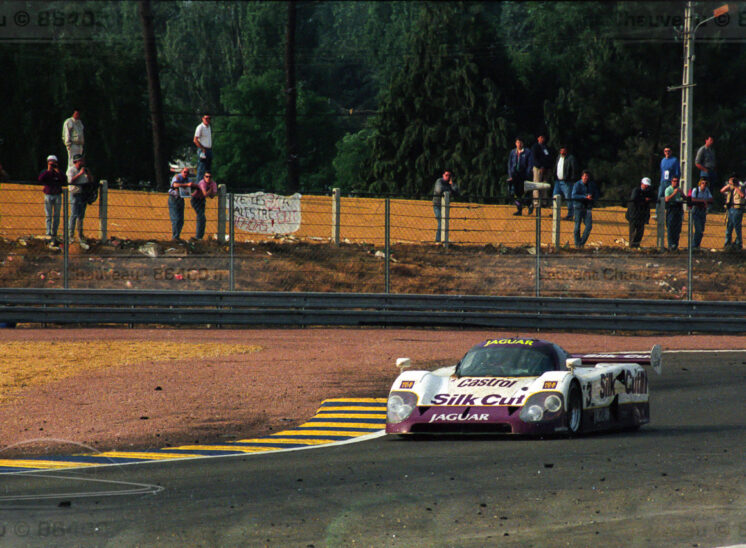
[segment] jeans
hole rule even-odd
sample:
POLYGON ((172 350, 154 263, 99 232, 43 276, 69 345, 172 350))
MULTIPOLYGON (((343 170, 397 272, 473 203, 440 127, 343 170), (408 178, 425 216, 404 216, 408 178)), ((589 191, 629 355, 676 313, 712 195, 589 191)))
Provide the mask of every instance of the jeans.
POLYGON ((668 250, 673 250, 678 249, 683 217, 683 210, 681 206, 677 207, 671 207, 666 210, 666 222, 668 246, 668 250))
POLYGON ((79 237, 83 239, 83 223, 87 204, 81 194, 71 194, 71 215, 69 221, 69 226, 68 228, 70 237, 74 237, 76 222, 77 219, 79 237))
POLYGON ((441 242, 441 205, 437 204, 433 204, 433 209, 434 213, 437 223, 437 227, 435 237, 435 242, 441 242))
POLYGON ((213 154, 212 153, 212 149, 205 149, 205 158, 200 157, 201 150, 198 150, 198 160, 197 175, 196 182, 199 183, 203 179, 205 172, 212 170, 211 166, 213 154))
POLYGON ((184 198, 174 196, 169 194, 168 202, 170 221, 171 219, 172 233, 172 239, 179 239, 184 223, 184 198))
POLYGON ((46 228, 46 235, 56 238, 58 234, 60 215, 62 200, 62 194, 51 195, 47 194, 45 198, 46 228))
POLYGON ((196 239, 202 239, 205 233, 206 221, 205 210, 206 200, 203 198, 191 198, 191 204, 196 214, 196 239))
POLYGON ((727 248, 731 243, 731 237, 734 230, 735 230, 735 240, 734 245, 738 248, 742 248, 742 228, 743 210, 735 207, 730 207, 727 212, 727 223, 725 245, 727 248))
POLYGON ((592 228, 592 208, 582 207, 576 207, 574 213, 575 226, 574 229, 574 238, 576 247, 583 247, 587 241, 592 228), (581 221, 585 226, 584 231, 581 238, 580 233, 580 229, 581 221))
POLYGON ((574 208, 575 204, 573 200, 570 199, 571 191, 571 184, 565 181, 559 181, 559 180, 555 182, 553 192, 553 196, 559 195, 563 196, 568 208, 568 217, 572 217, 574 212, 574 208))
POLYGON ((691 210, 692 222, 694 226, 694 233, 692 243, 692 248, 699 248, 704 233, 707 211, 703 208, 696 207, 691 210))

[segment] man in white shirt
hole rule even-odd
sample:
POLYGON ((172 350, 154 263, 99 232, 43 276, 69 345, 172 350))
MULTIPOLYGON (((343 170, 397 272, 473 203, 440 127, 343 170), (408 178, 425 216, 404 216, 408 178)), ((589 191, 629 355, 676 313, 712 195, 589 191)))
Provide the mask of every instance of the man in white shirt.
POLYGON ((80 110, 74 109, 72 116, 64 121, 62 131, 62 138, 68 153, 68 170, 73 166, 73 159, 75 155, 83 155, 84 137, 84 127, 80 117, 80 110))
POLYGON ((198 149, 197 181, 201 181, 206 171, 212 170, 212 144, 211 129, 210 125, 211 121, 211 116, 206 112, 202 117, 202 121, 196 128, 193 141, 198 149))
POLYGON ((68 185, 71 201, 71 214, 69 220, 69 232, 71 239, 75 233, 76 220, 78 225, 79 243, 80 247, 87 250, 89 247, 85 239, 83 229, 83 223, 87 204, 82 187, 84 185, 92 184, 94 180, 89 170, 85 165, 84 158, 81 154, 76 154, 73 159, 73 165, 68 169, 67 174, 68 185))

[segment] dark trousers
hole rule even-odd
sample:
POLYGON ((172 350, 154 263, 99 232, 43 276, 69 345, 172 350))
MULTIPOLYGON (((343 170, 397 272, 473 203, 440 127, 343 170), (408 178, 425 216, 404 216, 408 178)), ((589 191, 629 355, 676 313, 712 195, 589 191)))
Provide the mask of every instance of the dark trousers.
POLYGON ((681 206, 666 209, 666 222, 668 246, 669 251, 678 249, 683 217, 683 210, 681 206))
POLYGON ((175 239, 179 238, 184 224, 184 199, 180 197, 174 196, 169 194, 168 204, 172 230, 172 238, 175 239))
POLYGON ((433 207, 435 217, 437 222, 437 226, 435 238, 436 243, 441 241, 441 204, 434 204, 433 207))
POLYGON ((629 226, 629 237, 630 247, 639 247, 644 234, 645 224, 644 220, 630 221, 629 226))
POLYGON ((574 217, 575 221, 574 232, 575 247, 583 247, 587 241, 592 228, 592 209, 576 204, 574 210, 574 217), (582 237, 580 233, 580 229, 581 221, 585 226, 582 237))
POLYGON ((198 156, 197 177, 196 182, 199 183, 203 178, 205 173, 211 170, 212 159, 213 155, 212 153, 212 149, 205 149, 205 158, 200 158, 200 152, 198 149, 198 156))
POLYGON ((206 200, 203 198, 191 198, 191 204, 196 214, 196 239, 202 239, 204 235, 206 226, 205 205, 206 200))
POLYGON ((692 248, 699 248, 704 234, 707 213, 705 208, 694 207, 691 212, 692 218, 692 222, 694 226, 694 233, 692 241, 692 248))

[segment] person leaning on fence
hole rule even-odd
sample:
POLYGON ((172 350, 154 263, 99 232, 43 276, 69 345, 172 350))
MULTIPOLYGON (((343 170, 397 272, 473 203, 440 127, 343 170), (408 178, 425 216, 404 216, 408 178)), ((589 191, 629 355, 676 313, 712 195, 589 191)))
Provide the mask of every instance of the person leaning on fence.
POLYGON ((683 209, 684 195, 680 185, 680 180, 678 176, 673 176, 670 181, 670 185, 666 187, 665 194, 666 224, 668 245, 669 251, 674 251, 678 249, 683 217, 683 209))
POLYGON ((65 175, 59 170, 58 159, 54 154, 47 157, 47 168, 40 173, 37 180, 44 185, 43 187, 46 221, 46 239, 51 241, 53 246, 57 243, 60 214, 62 203, 62 195, 63 187, 67 182, 65 175))
POLYGON ((707 210, 709 205, 714 200, 708 186, 708 181, 703 178, 699 180, 698 186, 691 190, 689 196, 689 200, 693 208, 691 212, 692 218, 692 222, 694 226, 694 233, 691 245, 693 249, 699 249, 704 232, 706 222, 707 210))
POLYGON ((206 204, 206 198, 214 198, 217 193, 217 185, 213 179, 211 174, 208 170, 204 175, 203 179, 193 189, 191 197, 191 204, 196 214, 196 234, 195 239, 199 240, 203 238, 205 232, 206 222, 205 210, 206 204))
POLYGON ((179 241, 184 222, 184 197, 188 197, 192 194, 189 189, 195 185, 189 179, 189 168, 185 167, 181 171, 172 178, 169 191, 168 206, 172 229, 172 240, 179 241))
POLYGON ((634 188, 629 199, 626 217, 629 223, 629 248, 639 248, 644 233, 644 229, 650 218, 650 205, 655 202, 655 196, 652 190, 650 177, 643 177, 640 184, 634 188))
POLYGON ((738 249, 742 249, 742 230, 743 208, 746 201, 744 191, 735 174, 730 174, 726 185, 722 187, 721 192, 725 197, 727 212, 727 219, 725 243, 724 246, 726 249, 731 247, 738 249), (732 235, 735 230, 735 241, 731 244, 732 235))
POLYGON ((86 249, 89 247, 85 239, 84 234, 83 225, 87 203, 85 186, 94 184, 93 176, 85 165, 84 157, 77 153, 73 158, 73 165, 67 170, 67 177, 71 202, 71 212, 68 229, 71 237, 74 235, 76 223, 78 225, 79 243, 81 248, 86 249))
POLYGON ((573 184, 577 177, 577 167, 575 159, 573 155, 569 153, 567 145, 561 145, 555 167, 555 182, 553 190, 553 196, 559 195, 563 196, 567 204, 568 211, 565 219, 569 220, 573 219, 574 202, 571 198, 573 184))
POLYGON ((435 218, 437 222, 437 227, 435 237, 435 242, 438 243, 441 241, 441 231, 442 213, 441 208, 442 198, 445 192, 450 192, 451 197, 458 195, 458 189, 453 180, 453 175, 451 170, 444 170, 442 177, 436 180, 433 191, 433 207, 435 218))
POLYGON ((592 210, 594 203, 599 199, 599 192, 596 184, 592 180, 590 171, 584 170, 579 181, 573 186, 572 197, 574 201, 574 217, 575 215, 574 235, 575 247, 582 248, 588 240, 592 227, 592 210), (581 237, 580 231, 581 221, 585 227, 581 237))

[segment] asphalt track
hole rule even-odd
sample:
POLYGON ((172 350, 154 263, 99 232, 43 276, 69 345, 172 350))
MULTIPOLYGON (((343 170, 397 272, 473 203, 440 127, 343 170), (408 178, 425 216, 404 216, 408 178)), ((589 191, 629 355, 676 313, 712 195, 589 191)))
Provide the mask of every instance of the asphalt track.
POLYGON ((0 476, 0 543, 4 546, 483 546, 719 546, 746 543, 746 405, 746 352, 666 355, 663 376, 650 375, 652 423, 635 432, 594 435, 578 439, 458 438, 412 441, 384 437, 361 443, 300 451, 30 473, 0 476))

